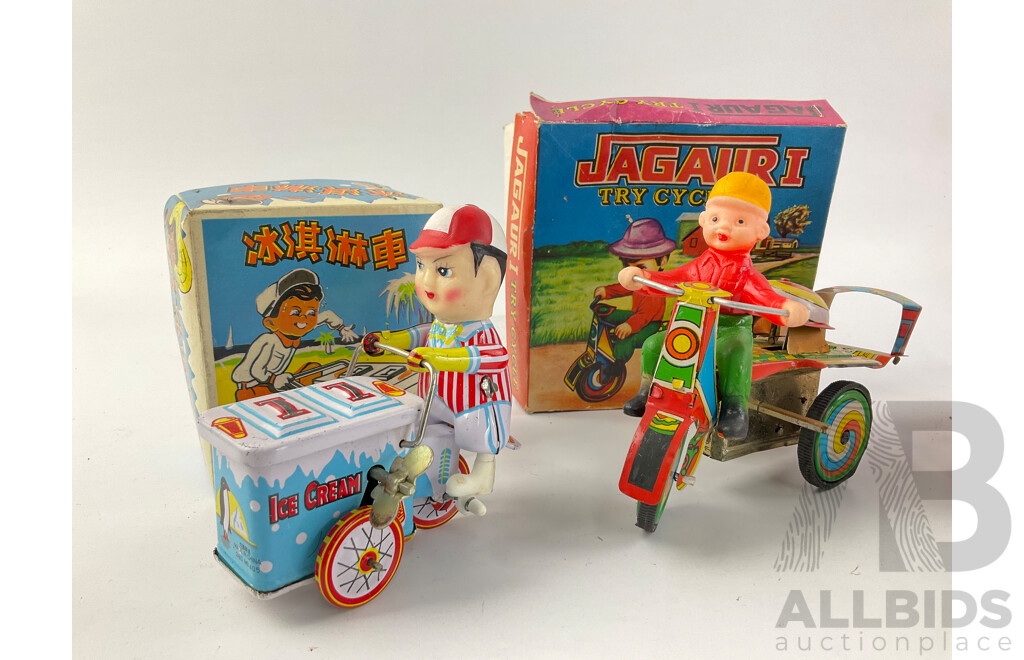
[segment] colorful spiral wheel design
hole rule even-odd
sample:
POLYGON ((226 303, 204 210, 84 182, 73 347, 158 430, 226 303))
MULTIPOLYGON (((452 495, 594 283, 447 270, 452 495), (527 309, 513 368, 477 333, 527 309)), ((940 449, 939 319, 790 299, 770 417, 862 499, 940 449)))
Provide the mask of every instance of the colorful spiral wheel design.
POLYGON ((825 433, 802 428, 798 448, 798 459, 801 471, 807 482, 821 489, 831 488, 852 476, 858 467, 868 442, 872 419, 870 395, 862 385, 848 381, 837 381, 829 386, 817 396, 806 416, 826 423, 829 427, 825 433))

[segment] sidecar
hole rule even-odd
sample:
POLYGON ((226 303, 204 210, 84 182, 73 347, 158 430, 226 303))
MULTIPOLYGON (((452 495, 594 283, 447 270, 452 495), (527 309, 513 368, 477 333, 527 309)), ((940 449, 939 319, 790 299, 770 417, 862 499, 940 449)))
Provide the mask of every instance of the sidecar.
POLYGON ((825 288, 815 292, 783 280, 771 282, 777 291, 788 297, 801 299, 812 308, 811 322, 803 326, 786 330, 773 325, 766 334, 755 335, 750 410, 750 430, 746 439, 736 442, 715 434, 704 450, 707 456, 723 461, 765 449, 803 443, 798 451, 802 473, 808 482, 821 488, 831 487, 853 474, 866 445, 871 423, 870 396, 865 386, 851 381, 838 381, 819 392, 819 379, 824 368, 877 368, 900 362, 921 311, 919 304, 899 294, 874 288, 849 286, 825 288), (902 309, 896 338, 890 352, 872 350, 830 342, 826 334, 830 330, 828 310, 837 294, 851 292, 880 296, 899 303, 902 309))

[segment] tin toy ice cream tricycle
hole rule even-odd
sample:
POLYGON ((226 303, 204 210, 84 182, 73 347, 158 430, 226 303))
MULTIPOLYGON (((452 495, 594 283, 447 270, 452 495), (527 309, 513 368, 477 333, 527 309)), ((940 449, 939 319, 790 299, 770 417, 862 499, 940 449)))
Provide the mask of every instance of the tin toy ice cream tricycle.
MULTIPOLYGON (((363 605, 383 591, 397 571, 405 543, 419 526, 434 527, 450 519, 458 510, 452 501, 436 502, 427 495, 409 500, 417 495, 414 482, 432 460, 429 448, 420 445, 431 402, 370 376, 352 376, 254 398, 211 409, 198 419, 200 433, 212 446, 218 537, 215 557, 260 598, 272 597, 314 581, 325 598, 339 608, 363 605)), ((431 379, 438 374, 427 364, 431 379)))
POLYGON ((673 287, 636 276, 642 285, 676 299, 654 373, 649 398, 628 452, 620 478, 619 490, 637 501, 636 525, 649 533, 656 530, 673 484, 679 489, 694 482, 693 473, 702 454, 723 461, 756 451, 797 443, 798 465, 806 481, 821 489, 831 488, 854 475, 869 439, 872 417, 870 395, 862 385, 849 381, 836 381, 817 394, 820 371, 827 367, 879 367, 899 362, 921 310, 920 305, 898 294, 865 287, 835 287, 813 292, 783 280, 771 284, 784 297, 801 300, 812 309, 809 324, 789 329, 784 340, 780 338, 777 327, 754 342, 749 433, 743 438, 728 438, 715 431, 719 413, 716 379, 715 341, 721 305, 755 313, 778 315, 780 310, 729 301, 730 294, 706 283, 681 283, 673 287), (891 352, 877 352, 826 342, 827 312, 835 295, 845 292, 863 292, 882 296, 900 303, 903 310, 897 337, 891 352))

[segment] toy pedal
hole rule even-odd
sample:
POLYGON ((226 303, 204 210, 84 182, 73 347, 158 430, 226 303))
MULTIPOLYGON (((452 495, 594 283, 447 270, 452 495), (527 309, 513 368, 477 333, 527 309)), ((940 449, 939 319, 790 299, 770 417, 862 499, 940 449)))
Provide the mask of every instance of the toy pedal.
POLYGON ((673 482, 675 485, 676 490, 682 490, 684 487, 689 486, 693 487, 696 483, 696 478, 692 475, 681 475, 678 473, 673 473, 673 482))

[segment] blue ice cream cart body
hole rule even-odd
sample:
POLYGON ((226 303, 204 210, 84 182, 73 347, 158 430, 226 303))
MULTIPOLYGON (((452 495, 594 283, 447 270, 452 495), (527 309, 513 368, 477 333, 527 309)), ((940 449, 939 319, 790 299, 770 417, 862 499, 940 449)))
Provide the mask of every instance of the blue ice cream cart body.
POLYGON ((209 409, 199 419, 200 435, 211 444, 218 540, 215 552, 218 559, 261 598, 277 595, 316 577, 322 593, 337 606, 358 606, 380 593, 396 571, 405 539, 413 534, 415 527, 407 499, 402 503, 395 521, 383 531, 369 525, 370 494, 375 483, 367 472, 376 465, 386 469, 398 455, 407 453, 399 442, 410 439, 424 403, 417 396, 370 377, 353 377, 339 379, 209 409))

